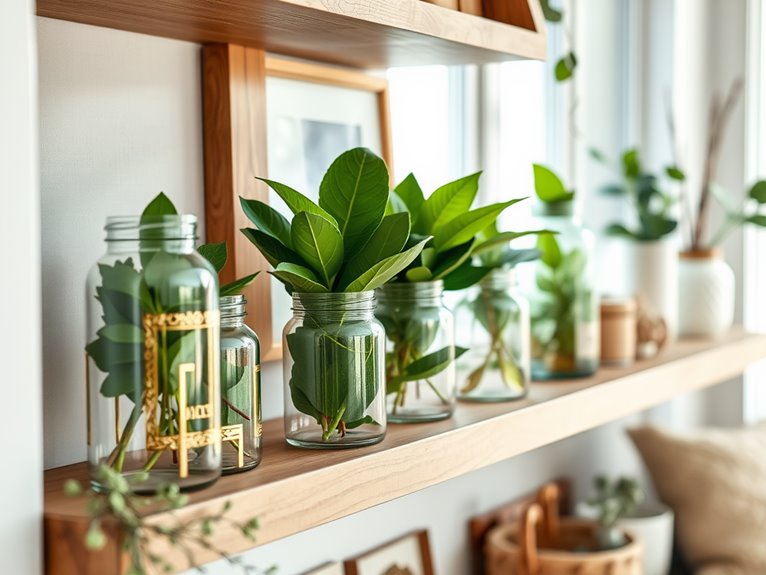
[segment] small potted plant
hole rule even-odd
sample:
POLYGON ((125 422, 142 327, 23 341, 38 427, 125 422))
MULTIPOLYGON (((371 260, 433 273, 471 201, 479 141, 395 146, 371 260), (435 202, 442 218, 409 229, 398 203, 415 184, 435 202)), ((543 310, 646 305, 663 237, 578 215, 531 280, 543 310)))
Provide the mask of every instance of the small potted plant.
MULTIPOLYGON (((638 297, 643 312, 649 316, 662 318, 666 326, 668 338, 674 338, 678 330, 678 269, 675 244, 671 236, 679 224, 671 212, 676 199, 662 188, 668 185, 682 181, 686 178, 681 170, 671 165, 664 168, 665 183, 659 177, 646 171, 637 148, 632 148, 623 153, 618 170, 623 181, 603 187, 603 193, 623 198, 635 212, 631 224, 613 223, 606 228, 605 234, 625 240, 626 255, 624 261, 625 287, 629 295, 638 297)), ((603 154, 595 150, 591 150, 592 157, 613 168, 603 154)))
POLYGON ((470 210, 477 193, 480 174, 476 173, 441 186, 426 199, 415 177, 411 174, 397 186, 391 196, 390 210, 400 217, 407 216, 412 220, 413 232, 408 245, 425 242, 425 248, 387 284, 378 290, 380 303, 376 315, 385 327, 387 340, 386 369, 389 420, 395 422, 414 422, 431 421, 450 417, 454 409, 456 393, 455 359, 465 352, 465 348, 456 348, 452 312, 443 305, 442 297, 444 289, 464 289, 481 280, 491 269, 473 265, 471 258, 486 242, 507 241, 502 239, 482 240, 477 236, 496 220, 501 211, 521 200, 511 200, 470 210))
POLYGON ((243 210, 255 227, 242 230, 273 267, 270 273, 284 284, 293 301, 293 318, 284 329, 285 431, 288 444, 308 448, 340 448, 373 444, 383 440, 386 426, 384 371, 385 355, 385 337, 382 325, 375 318, 375 290, 396 276, 417 258, 431 237, 411 238, 409 214, 386 214, 389 195, 389 175, 384 161, 365 148, 356 148, 341 154, 328 169, 320 185, 318 204, 288 186, 269 180, 262 180, 283 199, 294 215, 291 221, 261 201, 241 199, 243 210))
POLYGON ((543 234, 538 237, 537 246, 542 255, 534 267, 534 274, 525 276, 525 289, 530 298, 532 321, 532 379, 554 379, 586 376, 594 373, 598 366, 600 349, 599 328, 599 302, 596 285, 594 257, 595 243, 593 234, 583 226, 574 212, 574 191, 567 190, 559 177, 549 169, 540 165, 534 165, 535 190, 538 200, 535 209, 541 228, 556 231, 557 235, 543 234))

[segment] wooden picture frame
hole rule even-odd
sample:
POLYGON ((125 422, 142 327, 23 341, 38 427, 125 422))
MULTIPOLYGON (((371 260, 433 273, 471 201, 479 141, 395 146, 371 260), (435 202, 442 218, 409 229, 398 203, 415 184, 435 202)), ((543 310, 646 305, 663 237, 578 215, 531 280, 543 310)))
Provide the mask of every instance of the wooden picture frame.
POLYGON ((302 575, 345 575, 344 568, 342 563, 334 562, 330 562, 324 564, 309 571, 303 573, 302 575))
POLYGON ((408 572, 408 568, 415 568, 415 571, 409 570, 412 575, 434 575, 433 563, 430 550, 429 538, 427 529, 413 532, 354 558, 345 561, 345 575, 403 575, 408 572), (411 550, 415 550, 419 557, 406 559, 398 557, 396 553, 401 551, 405 545, 409 545, 411 550), (413 563, 408 561, 419 561, 419 566, 413 563), (381 570, 378 566, 382 564, 385 570, 381 570))
MULTIPOLYGON (((388 84, 386 79, 354 70, 267 56, 264 51, 230 44, 211 44, 203 47, 202 69, 206 228, 208 242, 226 242, 229 250, 229 260, 220 275, 223 283, 259 270, 265 273, 269 265, 254 246, 240 233, 239 229, 252 226, 240 208, 239 197, 269 201, 269 189, 254 176, 268 177, 267 80, 269 76, 374 93, 376 98, 380 128, 380 147, 382 156, 390 168, 392 159, 390 130, 388 84)), ((273 326, 271 275, 263 273, 243 292, 247 300, 248 323, 258 334, 261 345, 261 359, 265 362, 279 360, 282 356, 282 343, 273 326)))

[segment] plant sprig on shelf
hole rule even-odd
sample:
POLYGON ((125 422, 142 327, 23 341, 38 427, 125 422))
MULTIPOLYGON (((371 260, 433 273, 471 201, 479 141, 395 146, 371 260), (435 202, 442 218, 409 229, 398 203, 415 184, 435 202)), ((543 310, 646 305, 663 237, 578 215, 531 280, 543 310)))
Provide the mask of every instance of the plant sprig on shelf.
MULTIPOLYGON (((305 295, 371 291, 388 282, 414 261, 431 238, 427 236, 414 239, 410 237, 410 216, 406 213, 386 213, 389 191, 389 171, 382 159, 365 148, 355 148, 340 155, 329 167, 320 185, 318 204, 286 185, 270 180, 262 179, 286 204, 293 214, 292 222, 262 201, 241 198, 242 209, 255 227, 243 229, 242 233, 256 246, 273 268, 269 273, 282 282, 289 293, 308 300, 305 295)), ((365 424, 377 424, 366 412, 373 401, 382 382, 377 382, 373 335, 358 335, 351 321, 336 321, 305 309, 304 324, 285 337, 293 361, 289 386, 293 404, 297 410, 313 418, 322 428, 324 441, 365 424), (349 389, 359 376, 351 371, 358 367, 364 368, 364 390, 349 389), (315 361, 315 354, 322 352, 327 360, 315 361)))
POLYGON ((188 496, 181 493, 177 485, 171 483, 161 487, 152 496, 139 496, 134 493, 137 486, 148 478, 148 472, 139 473, 127 478, 107 465, 102 465, 97 472, 97 479, 102 487, 102 491, 86 490, 77 480, 68 480, 64 485, 65 494, 72 497, 87 495, 87 510, 90 517, 90 524, 86 535, 85 544, 90 551, 102 550, 108 542, 104 529, 105 525, 113 525, 120 534, 123 550, 128 556, 130 563, 126 575, 148 575, 176 572, 178 567, 169 562, 166 558, 151 551, 151 544, 158 539, 164 539, 169 545, 179 548, 186 558, 188 568, 203 572, 194 559, 194 550, 203 549, 213 553, 233 567, 237 567, 246 575, 275 573, 275 567, 261 570, 245 563, 241 557, 232 556, 214 544, 214 536, 217 529, 222 526, 232 527, 254 543, 259 521, 254 518, 241 523, 226 517, 231 508, 231 502, 225 502, 219 512, 186 521, 178 520, 172 512, 180 509, 188 503, 188 496), (169 512, 170 524, 157 525, 145 521, 144 513, 149 509, 169 512))
MULTIPOLYGON (((620 223, 613 223, 607 227, 606 234, 622 237, 636 241, 656 241, 676 230, 678 222, 671 214, 671 209, 676 200, 672 195, 662 190, 659 177, 646 171, 641 161, 639 149, 631 148, 624 152, 619 166, 615 167, 604 154, 595 149, 590 150, 591 156, 601 163, 613 168, 621 174, 622 181, 603 187, 602 193, 623 198, 630 202, 636 213, 635 219, 637 226, 632 229, 620 223)), ((667 165, 663 171, 666 178, 672 182, 683 182, 686 176, 681 169, 674 165, 667 165)))
POLYGON ((598 538, 601 549, 605 550, 618 548, 624 546, 627 542, 624 533, 615 526, 620 518, 630 515, 644 499, 644 494, 636 480, 628 477, 621 477, 613 481, 603 474, 594 479, 595 495, 586 503, 597 512, 597 518, 599 525, 598 538))

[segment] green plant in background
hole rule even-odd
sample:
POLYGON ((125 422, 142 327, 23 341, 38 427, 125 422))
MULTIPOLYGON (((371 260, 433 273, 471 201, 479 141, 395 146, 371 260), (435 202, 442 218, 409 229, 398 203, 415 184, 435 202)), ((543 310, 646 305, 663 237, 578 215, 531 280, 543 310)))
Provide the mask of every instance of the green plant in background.
MULTIPOLYGON (((432 237, 420 254, 393 281, 414 283, 442 280, 446 290, 461 290, 477 283, 492 270, 492 266, 474 265, 473 256, 503 258, 508 256, 493 249, 530 232, 498 232, 494 226, 496 219, 505 209, 521 200, 516 199, 471 209, 478 192, 480 173, 476 173, 446 184, 436 190, 426 199, 421 187, 413 174, 408 175, 392 192, 387 209, 392 214, 408 214, 413 223, 410 244, 432 237)), ((468 350, 457 347, 454 353, 447 347, 428 353, 438 333, 438 321, 424 322, 406 314, 385 315, 379 311, 377 317, 384 325, 387 337, 394 347, 386 356, 387 394, 396 394, 395 406, 403 406, 407 383, 425 380, 445 370, 453 361, 468 350)), ((430 386, 444 403, 448 402, 429 381, 430 386)))
MULTIPOLYGON (((603 193, 624 198, 629 202, 636 211, 636 228, 630 229, 622 224, 614 223, 608 226, 606 230, 607 234, 626 238, 637 241, 656 241, 671 233, 677 228, 678 221, 669 214, 675 200, 671 195, 661 190, 659 186, 658 177, 645 171, 640 158, 639 149, 631 148, 623 153, 619 169, 623 180, 619 183, 606 186, 602 191, 603 193)), ((678 167, 671 165, 664 169, 665 176, 672 181, 681 182, 685 181, 685 174, 678 167)), ((613 166, 600 151, 591 148, 591 157, 606 165, 613 166)))
POLYGON ((215 545, 213 539, 216 529, 221 526, 234 529, 245 537, 254 542, 258 523, 256 517, 241 523, 226 517, 232 505, 227 501, 218 513, 207 515, 183 522, 169 514, 169 524, 156 525, 145 521, 143 515, 149 507, 154 511, 174 511, 186 506, 189 497, 181 493, 177 485, 169 484, 160 487, 153 496, 139 496, 134 493, 147 478, 149 473, 143 472, 127 478, 108 466, 102 465, 97 472, 99 484, 103 486, 100 492, 85 490, 77 480, 68 480, 64 485, 64 492, 71 497, 86 495, 90 524, 86 535, 85 544, 88 549, 95 551, 103 549, 108 542, 104 528, 118 532, 121 538, 123 551, 128 555, 130 564, 126 575, 148 575, 152 573, 175 573, 178 567, 168 562, 166 558, 151 551, 152 541, 164 540, 172 546, 180 549, 187 559, 187 568, 204 572, 194 561, 194 550, 205 549, 226 560, 231 566, 240 568, 245 575, 275 573, 275 567, 262 571, 244 563, 241 557, 233 557, 215 545))
MULTIPOLYGON (((559 82, 564 82, 570 79, 573 75, 578 62, 574 52, 570 50, 563 56, 558 59, 554 68, 554 77, 559 82)), ((540 2, 545 20, 550 23, 555 25, 563 23, 564 14, 562 10, 554 8, 551 4, 550 0, 540 0, 540 2)), ((571 35, 567 28, 564 28, 569 44, 573 46, 571 35)))
POLYGON ((588 500, 587 504, 597 512, 597 519, 599 526, 598 540, 601 548, 606 550, 622 547, 627 543, 624 533, 616 527, 617 520, 631 514, 644 499, 644 495, 637 480, 625 477, 612 481, 607 477, 602 475, 594 479, 595 496, 588 500))
MULTIPOLYGON (((576 369, 576 336, 577 318, 589 307, 587 303, 592 296, 591 289, 584 285, 584 274, 587 262, 585 254, 579 247, 565 252, 554 235, 546 234, 538 236, 537 247, 541 256, 535 279, 541 298, 532 302, 533 357, 541 358, 552 372, 570 372, 576 369)), ((575 192, 566 188, 560 178, 549 168, 536 164, 533 165, 536 194, 541 201, 554 209, 573 201, 575 192)))
MULTIPOLYGON (((372 291, 396 276, 417 258, 430 238, 410 239, 410 218, 408 213, 386 213, 389 191, 389 176, 384 161, 365 148, 356 148, 341 154, 328 169, 320 185, 318 204, 292 188, 274 181, 262 180, 283 199, 295 217, 290 221, 262 201, 244 199, 240 200, 245 214, 256 227, 241 230, 274 268, 270 273, 285 285, 290 294, 314 294, 372 291)), ((305 323, 286 337, 293 364, 289 385, 293 404, 299 411, 314 418, 323 430, 323 439, 328 440, 335 431, 342 435, 349 429, 373 422, 365 413, 376 396, 379 384, 376 375, 373 335, 360 335, 352 322, 330 320, 307 309, 305 323), (356 377, 354 372, 360 364, 364 366, 366 387, 363 391, 352 387, 356 377), (314 361, 317 353, 323 356, 323 361, 314 361), (366 350, 364 357, 358 357, 358 350, 366 350)))
POLYGON ((752 185, 748 191, 746 198, 740 201, 734 198, 721 186, 713 182, 709 185, 712 195, 721 205, 725 214, 725 218, 718 229, 713 235, 707 246, 711 248, 719 246, 731 232, 744 225, 751 224, 761 227, 766 227, 766 213, 762 213, 766 203, 766 180, 759 180, 752 185))
MULTIPOLYGON (((482 288, 474 297, 467 298, 461 305, 467 305, 479 325, 486 331, 490 338, 490 347, 482 363, 469 373, 461 390, 464 395, 475 390, 480 384, 488 368, 493 367, 497 369, 504 384, 511 389, 523 390, 525 377, 519 365, 519 360, 503 336, 504 332, 515 318, 516 308, 513 298, 504 290, 482 288)), ((508 239, 498 244, 490 244, 489 240, 501 236, 494 222, 479 234, 480 245, 486 246, 475 251, 475 257, 480 267, 491 271, 512 268, 521 263, 536 260, 541 255, 538 249, 513 249, 508 239)), ((536 230, 524 232, 509 232, 514 238, 526 235, 553 233, 548 230, 536 230)))
MULTIPOLYGON (((100 389, 101 395, 108 398, 128 397, 134 406, 121 432, 119 441, 105 463, 118 472, 122 472, 130 443, 143 411, 143 399, 146 392, 141 368, 144 351, 144 334, 142 322, 144 314, 156 314, 179 311, 180 307, 164 305, 160 295, 160 286, 169 269, 186 269, 191 267, 185 256, 160 250, 141 250, 139 269, 130 257, 110 265, 99 265, 101 284, 96 291, 96 296, 102 307, 104 325, 98 332, 96 338, 85 347, 100 371, 107 374, 100 389)), ((177 366, 193 347, 193 333, 166 331, 161 337, 158 372, 160 388, 158 403, 160 407, 159 427, 161 435, 174 435, 178 426, 178 398, 177 366)), ((141 224, 160 223, 165 216, 177 215, 177 209, 164 193, 160 193, 146 206, 141 217, 141 224)), ((200 246, 215 267, 222 259, 225 264, 226 252, 225 245, 200 246)), ((221 293, 236 294, 256 277, 256 273, 221 287, 221 293)), ((184 309, 202 309, 205 304, 201 295, 184 300, 184 309)), ((141 242, 150 247, 165 239, 150 232, 142 232, 141 242)), ((145 471, 151 470, 163 452, 155 451, 142 466, 145 471)))

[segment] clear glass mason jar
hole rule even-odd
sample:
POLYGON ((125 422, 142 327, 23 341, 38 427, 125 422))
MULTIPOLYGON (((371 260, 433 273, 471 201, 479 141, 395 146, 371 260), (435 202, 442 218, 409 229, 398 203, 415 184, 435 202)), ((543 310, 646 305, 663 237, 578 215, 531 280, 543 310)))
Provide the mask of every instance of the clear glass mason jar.
POLYGON ((434 421, 450 417, 454 411, 456 386, 454 328, 452 312, 443 305, 443 281, 407 283, 389 283, 378 289, 379 302, 376 315, 385 328, 387 344, 386 357, 387 409, 389 422, 401 423, 434 421))
POLYGON ((98 470, 100 465, 109 465, 130 480, 135 491, 152 492, 161 484, 173 483, 186 490, 212 484, 221 474, 218 283, 214 268, 194 249, 197 219, 191 215, 170 216, 108 218, 105 228, 107 252, 89 272, 87 287, 88 338, 86 347, 88 396, 87 400, 89 461, 93 486, 98 489, 98 470))
POLYGON ((477 288, 470 291, 455 311, 458 343, 469 350, 457 360, 459 399, 469 401, 497 402, 515 400, 526 396, 530 377, 530 324, 529 305, 518 289, 515 269, 495 269, 483 279, 477 288))
POLYGON ((531 307, 532 331, 532 378, 541 380, 588 376, 598 369, 600 348, 599 295, 596 287, 595 246, 594 235, 582 225, 578 217, 574 215, 572 201, 548 204, 538 203, 537 210, 539 226, 559 232, 555 235, 543 236, 537 241, 543 241, 554 247, 551 258, 541 258, 526 268, 533 273, 528 273, 523 284, 531 307))
POLYGON ((375 318, 375 292, 367 291, 342 293, 292 293, 293 317, 284 328, 285 431, 287 442, 298 447, 322 449, 350 448, 378 443, 384 438, 386 429, 384 363, 385 344, 383 327, 375 318))
POLYGON ((262 456, 262 419, 260 377, 260 347, 257 334, 244 323, 246 299, 241 295, 220 297, 221 329, 220 341, 221 349, 221 419, 223 475, 231 474, 252 469, 258 465, 262 456))

